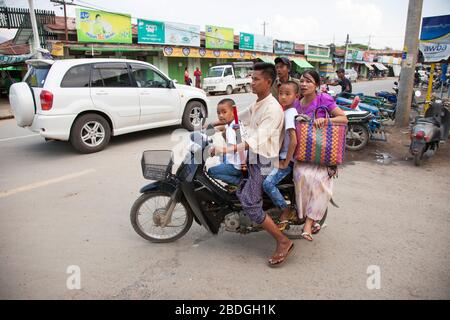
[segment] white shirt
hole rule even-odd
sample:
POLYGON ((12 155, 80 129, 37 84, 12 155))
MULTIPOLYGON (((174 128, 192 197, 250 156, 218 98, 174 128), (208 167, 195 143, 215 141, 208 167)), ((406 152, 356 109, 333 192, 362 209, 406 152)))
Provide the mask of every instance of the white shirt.
POLYGON ((248 144, 250 149, 255 153, 263 156, 267 158, 278 158, 280 149, 284 136, 282 133, 284 122, 283 109, 276 99, 270 93, 267 97, 260 101, 254 103, 246 110, 240 113, 239 116, 243 123, 248 126, 248 136, 242 139, 248 144))
POLYGON ((294 129, 294 131, 296 127, 295 122, 295 116, 299 114, 298 113, 297 110, 293 107, 290 108, 284 111, 285 125, 285 135, 283 145, 280 151, 280 155, 279 156, 281 160, 282 160, 286 159, 289 147, 290 141, 290 137, 288 131, 290 129, 294 129))
MULTIPOLYGON (((231 145, 235 145, 237 144, 236 139, 236 132, 233 128, 233 124, 235 124, 235 123, 234 119, 231 124, 225 126, 226 131, 225 132, 226 140, 227 144, 231 145)), ((226 163, 231 164, 233 164, 236 169, 240 170, 241 168, 241 162, 240 157, 238 152, 234 153, 227 153, 226 156, 226 163)), ((241 138, 243 139, 247 134, 245 128, 241 122, 239 121, 240 126, 241 138)), ((247 155, 247 150, 245 153, 245 158, 247 155)))

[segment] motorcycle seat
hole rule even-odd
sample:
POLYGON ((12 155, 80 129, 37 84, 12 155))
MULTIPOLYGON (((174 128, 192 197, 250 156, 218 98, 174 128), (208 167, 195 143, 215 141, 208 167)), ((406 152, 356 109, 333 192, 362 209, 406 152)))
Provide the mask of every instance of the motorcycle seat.
POLYGON ((370 114, 370 112, 368 111, 344 111, 344 112, 347 117, 349 121, 356 120, 361 120, 367 118, 370 114))
POLYGON ((416 123, 430 123, 439 127, 440 125, 440 123, 433 117, 428 117, 426 118, 421 118, 417 119, 416 123))

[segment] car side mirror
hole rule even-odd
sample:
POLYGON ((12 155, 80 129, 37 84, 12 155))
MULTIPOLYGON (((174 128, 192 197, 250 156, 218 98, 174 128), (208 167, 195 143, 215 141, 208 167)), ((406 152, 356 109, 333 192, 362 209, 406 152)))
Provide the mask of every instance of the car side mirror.
POLYGON ((175 83, 177 83, 177 80, 171 80, 169 83, 169 88, 173 89, 176 88, 175 83))
POLYGON ((395 85, 398 85, 398 82, 394 82, 395 85))

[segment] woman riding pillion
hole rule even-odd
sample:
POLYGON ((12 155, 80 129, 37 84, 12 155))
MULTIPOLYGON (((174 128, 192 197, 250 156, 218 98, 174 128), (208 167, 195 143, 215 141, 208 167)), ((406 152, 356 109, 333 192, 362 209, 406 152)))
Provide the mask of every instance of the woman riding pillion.
MULTIPOLYGON (((294 180, 296 192, 296 200, 298 215, 300 219, 307 217, 303 230, 302 237, 310 241, 313 240, 312 234, 318 232, 319 225, 315 223, 323 218, 332 195, 333 179, 337 172, 337 168, 297 161, 294 166, 294 180)), ((303 73, 300 79, 300 90, 303 97, 300 101, 300 105, 297 111, 301 115, 306 115, 312 118, 316 117, 314 124, 317 128, 323 128, 329 120, 335 124, 347 124, 348 120, 344 113, 335 103, 332 97, 324 93, 320 93, 320 78, 317 72, 313 70, 308 70, 303 73), (327 114, 331 117, 327 120, 327 114)))

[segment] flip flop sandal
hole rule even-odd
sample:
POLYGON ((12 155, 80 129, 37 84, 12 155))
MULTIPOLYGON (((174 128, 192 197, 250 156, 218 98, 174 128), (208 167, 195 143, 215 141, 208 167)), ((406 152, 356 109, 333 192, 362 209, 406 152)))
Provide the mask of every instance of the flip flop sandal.
POLYGON ((271 267, 276 267, 281 265, 286 259, 292 250, 294 246, 294 244, 293 242, 286 253, 285 253, 278 254, 277 253, 275 263, 273 258, 269 259, 268 264, 271 267))
POLYGON ((281 232, 284 231, 289 224, 289 220, 284 220, 282 221, 277 224, 278 228, 281 232))
POLYGON ((313 241, 313 238, 311 234, 306 232, 303 232, 301 235, 301 237, 309 241, 313 241))
POLYGON ((316 234, 320 232, 321 228, 320 224, 316 222, 313 226, 312 228, 312 232, 310 233, 315 234, 316 234))
POLYGON ((281 221, 277 224, 280 231, 284 231, 289 224, 290 222, 294 222, 297 220, 297 216, 295 211, 290 211, 287 219, 281 221))

